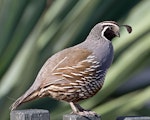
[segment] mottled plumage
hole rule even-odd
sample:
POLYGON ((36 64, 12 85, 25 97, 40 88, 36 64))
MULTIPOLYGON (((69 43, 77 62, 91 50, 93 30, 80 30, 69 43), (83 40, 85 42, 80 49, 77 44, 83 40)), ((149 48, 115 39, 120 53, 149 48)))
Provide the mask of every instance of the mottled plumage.
MULTIPOLYGON (((27 92, 15 101, 11 107, 12 111, 14 109, 21 104, 36 98, 49 96, 58 100, 61 100, 69 102, 74 112, 77 113, 83 112, 83 110, 77 103, 78 101, 86 99, 93 96, 94 95, 101 89, 104 81, 105 75, 112 62, 113 58, 113 47, 111 41, 115 36, 119 36, 119 26, 116 22, 112 21, 103 21, 105 22, 98 23, 91 31, 85 41, 73 47, 68 48, 61 51, 55 54, 46 61, 46 62, 41 69, 34 83, 33 84, 27 92)), ((131 32, 131 27, 126 25, 124 25, 127 29, 127 30, 131 32)))

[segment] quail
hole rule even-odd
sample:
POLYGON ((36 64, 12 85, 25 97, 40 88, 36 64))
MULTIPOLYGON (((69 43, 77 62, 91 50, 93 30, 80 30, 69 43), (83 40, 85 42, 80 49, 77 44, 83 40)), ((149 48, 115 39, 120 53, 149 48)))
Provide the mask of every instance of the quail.
MULTIPOLYGON (((112 39, 117 36, 120 37, 120 26, 114 21, 105 21, 99 23, 94 26, 87 37, 85 41, 77 45, 63 50, 55 54, 48 59, 39 72, 32 86, 20 97, 11 105, 10 109, 13 110, 23 103, 30 101, 34 99, 48 96, 58 100, 65 101, 69 103, 74 113, 84 115, 84 113, 90 114, 90 111, 88 112, 81 107, 78 103, 80 101, 91 97, 95 95, 103 86, 104 80, 106 73, 112 62, 114 54, 113 53, 112 39)), ((131 33, 132 29, 129 25, 121 25, 126 28, 129 33, 131 33)))

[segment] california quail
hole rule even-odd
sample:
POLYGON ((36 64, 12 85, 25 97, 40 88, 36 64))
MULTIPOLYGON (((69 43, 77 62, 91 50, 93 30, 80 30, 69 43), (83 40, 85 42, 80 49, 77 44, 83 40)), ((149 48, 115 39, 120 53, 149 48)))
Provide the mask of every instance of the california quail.
MULTIPOLYGON (((119 30, 120 27, 116 22, 112 21, 106 21, 96 24, 89 34, 85 41, 77 45, 63 50, 55 54, 46 61, 46 62, 41 69, 37 76, 35 81, 31 87, 20 97, 12 104, 11 109, 12 110, 13 110, 21 104, 37 98, 49 96, 58 100, 69 102, 74 113, 75 113, 79 114, 84 112, 85 110, 79 106, 78 101, 80 101, 88 98, 91 97, 97 93, 102 87, 107 70, 110 66, 112 62, 113 58, 113 48, 111 40, 115 37, 120 35, 119 30)), ((131 27, 127 25, 122 25, 126 27, 129 33, 132 31, 131 27)))

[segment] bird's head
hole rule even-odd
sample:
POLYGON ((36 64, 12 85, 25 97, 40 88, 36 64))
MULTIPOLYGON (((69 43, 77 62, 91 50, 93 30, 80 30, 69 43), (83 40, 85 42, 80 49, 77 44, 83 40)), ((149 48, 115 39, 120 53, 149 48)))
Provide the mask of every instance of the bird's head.
POLYGON ((132 28, 128 25, 123 25, 119 26, 116 22, 112 21, 105 21, 100 23, 99 23, 96 25, 94 27, 91 32, 91 34, 95 36, 96 37, 102 37, 106 39, 111 41, 114 37, 120 37, 120 27, 123 26, 124 26, 130 34, 132 32, 132 28))

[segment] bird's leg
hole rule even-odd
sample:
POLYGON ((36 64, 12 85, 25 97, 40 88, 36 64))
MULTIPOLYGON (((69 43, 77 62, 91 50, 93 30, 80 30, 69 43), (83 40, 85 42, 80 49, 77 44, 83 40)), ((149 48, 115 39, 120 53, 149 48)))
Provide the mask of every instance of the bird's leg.
POLYGON ((73 113, 78 113, 79 111, 80 110, 76 107, 75 103, 71 102, 70 101, 70 105, 73 111, 73 113))
POLYGON ((73 111, 73 113, 84 116, 95 115, 93 116, 99 117, 99 114, 98 116, 96 112, 83 109, 80 105, 72 102, 70 102, 70 105, 73 111))

